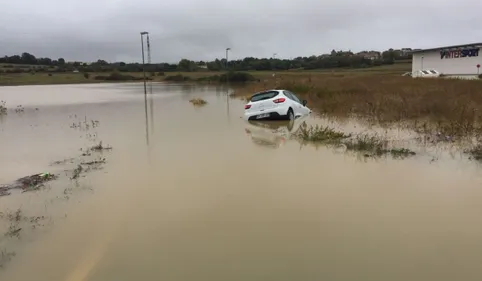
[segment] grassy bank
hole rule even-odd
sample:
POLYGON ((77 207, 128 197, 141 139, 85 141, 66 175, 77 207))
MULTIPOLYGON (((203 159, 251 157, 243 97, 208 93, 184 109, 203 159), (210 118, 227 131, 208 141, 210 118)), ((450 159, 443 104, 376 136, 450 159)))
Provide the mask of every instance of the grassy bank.
POLYGON ((109 80, 108 78, 112 73, 87 73, 89 74, 68 72, 64 73, 37 73, 33 74, 29 73, 5 74, 0 75, 0 86, 32 85, 64 84, 98 83, 105 82, 137 81, 142 80, 142 73, 121 73, 121 75, 133 77, 132 79, 118 80, 109 80))
MULTIPOLYGON (((7 73, 9 74, 4 73, 0 75, 0 86, 31 85, 63 84, 99 83, 104 82, 142 81, 143 77, 143 72, 125 72, 117 73, 123 76, 130 77, 132 79, 108 79, 108 77, 113 74, 109 72, 89 73, 85 74, 85 73, 62 72, 60 73, 7 73)), ((176 76, 187 77, 187 80, 194 81, 207 77, 225 74, 221 72, 174 72, 172 73, 167 73, 161 76, 158 75, 152 76, 146 72, 146 76, 153 81, 158 82, 166 81, 166 78, 176 76)), ((180 82, 175 80, 172 82, 180 82)))
MULTIPOLYGON (((46 66, 16 65, 0 65, 3 71, 12 70, 7 67, 12 67, 21 69, 26 72, 20 73, 10 73, 0 72, 0 86, 13 85, 34 85, 57 84, 97 83, 100 82, 115 82, 113 81, 105 81, 94 78, 98 76, 108 76, 111 72, 88 72, 87 74, 80 72, 55 72, 50 73, 44 72, 35 72, 35 69, 46 66)), ((306 71, 304 70, 293 70, 276 72, 279 76, 293 77, 295 80, 299 77, 326 75, 360 75, 364 76, 369 75, 397 75, 410 70, 411 66, 410 62, 405 62, 392 65, 387 65, 375 67, 358 69, 345 69, 341 68, 306 71)), ((152 76, 151 72, 145 74, 153 80, 159 82, 167 79, 173 82, 190 81, 215 82, 213 78, 219 77, 227 73, 223 71, 197 71, 195 72, 169 72, 161 73, 157 72, 152 76)), ((272 75, 274 71, 247 71, 256 79, 265 82, 273 79, 272 75)), ((134 77, 133 81, 144 76, 141 72, 120 72, 120 74, 134 77)), ((56 68, 44 68, 53 71, 56 68)))

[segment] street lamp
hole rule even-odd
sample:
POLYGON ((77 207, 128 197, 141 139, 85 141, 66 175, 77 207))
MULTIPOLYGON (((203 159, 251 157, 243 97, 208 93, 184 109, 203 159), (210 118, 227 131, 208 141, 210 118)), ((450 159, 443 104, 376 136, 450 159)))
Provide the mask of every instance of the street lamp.
POLYGON ((421 70, 423 70, 423 66, 424 56, 421 56, 421 70))
MULTIPOLYGON (((276 60, 277 53, 273 53, 272 59, 275 60, 276 60)), ((273 62, 272 67, 273 65, 273 70, 275 70, 275 63, 273 60, 272 64, 273 62)))
POLYGON ((226 70, 228 70, 228 51, 232 50, 230 49, 232 48, 226 48, 226 70))
POLYGON ((142 32, 140 32, 141 38, 142 57, 142 67, 143 71, 144 85, 144 91, 146 95, 147 93, 146 82, 145 65, 144 48, 144 40, 143 36, 146 35, 148 35, 148 32, 144 31, 142 32))

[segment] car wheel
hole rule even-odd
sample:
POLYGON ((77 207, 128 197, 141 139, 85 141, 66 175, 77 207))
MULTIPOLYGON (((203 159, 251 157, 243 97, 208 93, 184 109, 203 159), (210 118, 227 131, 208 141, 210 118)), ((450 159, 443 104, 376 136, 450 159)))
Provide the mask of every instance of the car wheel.
POLYGON ((287 120, 291 120, 290 121, 294 120, 294 114, 291 108, 290 108, 287 113, 287 120))

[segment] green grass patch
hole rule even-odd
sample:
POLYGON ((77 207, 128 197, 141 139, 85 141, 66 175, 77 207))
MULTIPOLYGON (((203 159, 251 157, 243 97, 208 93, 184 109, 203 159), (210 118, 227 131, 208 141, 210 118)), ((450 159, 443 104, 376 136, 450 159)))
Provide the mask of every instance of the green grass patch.
POLYGON ((388 148, 388 141, 385 140, 376 136, 372 136, 365 134, 355 135, 347 134, 343 132, 337 131, 332 128, 323 126, 309 126, 304 122, 300 127, 296 135, 300 140, 308 142, 319 143, 327 145, 344 146, 347 151, 352 151, 362 153, 367 157, 375 157, 385 155, 390 155, 395 158, 403 158, 414 155, 417 153, 405 148, 388 148))

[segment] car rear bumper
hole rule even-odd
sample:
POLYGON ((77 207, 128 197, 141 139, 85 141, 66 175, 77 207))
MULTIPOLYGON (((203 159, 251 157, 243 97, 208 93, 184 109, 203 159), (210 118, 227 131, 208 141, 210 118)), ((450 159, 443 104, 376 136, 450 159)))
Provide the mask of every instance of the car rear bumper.
POLYGON ((288 111, 289 108, 285 106, 281 106, 265 111, 245 111, 244 115, 244 119, 247 120, 276 120, 283 119, 286 115, 288 111), (263 117, 259 118, 261 114, 263 117), (267 116, 263 116, 264 115, 268 115, 267 116))
POLYGON ((255 120, 281 120, 285 118, 287 116, 285 115, 281 115, 277 112, 269 112, 265 113, 256 115, 250 115, 246 116, 245 114, 245 120, 250 120, 248 121, 255 120), (263 116, 266 115, 268 116, 263 116))

